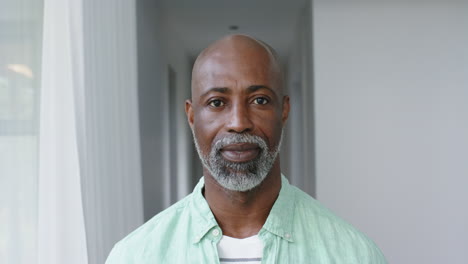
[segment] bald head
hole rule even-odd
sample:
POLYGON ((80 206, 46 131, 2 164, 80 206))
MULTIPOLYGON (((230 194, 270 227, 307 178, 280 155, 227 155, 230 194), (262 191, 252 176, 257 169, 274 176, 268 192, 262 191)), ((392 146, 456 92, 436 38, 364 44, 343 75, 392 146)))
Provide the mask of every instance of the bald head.
POLYGON ((197 89, 203 82, 204 78, 216 73, 221 68, 235 68, 235 70, 246 70, 253 69, 257 72, 264 74, 268 74, 272 80, 274 84, 272 88, 276 90, 281 97, 284 93, 283 74, 277 54, 272 47, 265 43, 249 36, 248 35, 229 35, 213 43, 200 53, 195 62, 192 73, 192 96, 197 93, 197 89))

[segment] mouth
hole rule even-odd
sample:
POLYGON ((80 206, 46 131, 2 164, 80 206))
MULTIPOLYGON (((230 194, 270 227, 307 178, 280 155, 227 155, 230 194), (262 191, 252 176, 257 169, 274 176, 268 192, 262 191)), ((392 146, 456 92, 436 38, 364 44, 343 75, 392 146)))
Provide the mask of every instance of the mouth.
POLYGON ((239 163, 246 162, 250 161, 254 159, 258 156, 260 152, 260 148, 257 144, 247 143, 235 143, 237 144, 233 144, 227 145, 220 149, 221 154, 223 158, 229 161, 239 163))

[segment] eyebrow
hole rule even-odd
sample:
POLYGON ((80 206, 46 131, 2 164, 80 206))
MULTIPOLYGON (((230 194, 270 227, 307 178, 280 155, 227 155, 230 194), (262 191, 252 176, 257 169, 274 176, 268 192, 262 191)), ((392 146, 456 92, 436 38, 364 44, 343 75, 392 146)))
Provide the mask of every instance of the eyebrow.
MULTIPOLYGON (((200 97, 201 99, 210 93, 215 92, 222 93, 226 94, 231 93, 231 89, 230 89, 226 87, 215 87, 211 88, 207 91, 203 93, 200 97)), ((246 89, 250 92, 248 93, 252 93, 261 89, 265 89, 276 95, 274 91, 269 87, 264 85, 254 85, 250 86, 246 89)))
POLYGON ((254 92, 261 89, 265 89, 269 91, 274 94, 276 93, 269 87, 264 85, 254 85, 249 87, 246 89, 250 91, 248 92, 254 92))
POLYGON ((211 88, 207 91, 203 93, 200 97, 201 98, 202 98, 209 94, 210 93, 214 92, 223 93, 229 93, 230 91, 230 89, 226 87, 214 87, 212 88, 211 88))

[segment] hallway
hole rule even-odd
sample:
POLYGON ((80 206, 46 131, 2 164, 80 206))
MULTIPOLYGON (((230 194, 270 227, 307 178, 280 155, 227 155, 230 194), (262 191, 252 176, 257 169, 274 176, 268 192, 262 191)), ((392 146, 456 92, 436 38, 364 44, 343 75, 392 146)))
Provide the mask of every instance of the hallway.
POLYGON ((467 264, 468 226, 468 136, 468 0, 422 1, 240 0, 236 1, 206 0, 3 0, 0 9, 0 263, 96 264, 104 262, 114 244, 158 213, 190 193, 202 174, 184 109, 184 101, 190 97, 191 68, 197 54, 211 42, 227 34, 247 34, 267 42, 279 52, 286 77, 286 89, 290 97, 291 110, 280 155, 282 171, 289 181, 371 238, 383 252, 389 263, 467 264))
POLYGON ((193 149, 191 136, 184 113, 183 101, 190 96, 190 67, 199 51, 213 40, 230 33, 245 33, 262 39, 278 50, 283 61, 292 108, 281 156, 283 171, 293 184, 307 192, 368 235, 379 245, 391 263, 445 263, 444 257, 452 256, 452 263, 462 263, 466 256, 460 253, 468 241, 457 234, 460 227, 467 233, 468 214, 457 211, 468 203, 468 197, 462 186, 468 184, 460 175, 468 175, 468 166, 459 157, 467 157, 468 142, 462 131, 467 131, 467 91, 468 39, 466 33, 468 2, 452 0, 442 3, 391 2, 270 1, 239 1, 233 2, 205 1, 201 4, 187 1, 147 1, 138 2, 139 78, 141 142, 145 205, 145 219, 185 196, 201 175, 199 160, 193 149), (428 217, 434 209, 450 217, 444 220, 441 216, 428 217), (458 227, 443 231, 452 222, 458 227), (443 116, 452 116, 444 121, 443 116))
POLYGON ((281 155, 283 171, 291 181, 313 195, 315 191, 313 169, 313 105, 303 103, 301 99, 312 95, 311 75, 310 30, 311 8, 307 1, 254 1, 240 1, 228 3, 213 0, 205 2, 201 5, 195 1, 138 1, 138 35, 140 112, 143 184, 149 190, 144 190, 145 200, 158 202, 145 203, 145 213, 146 219, 187 195, 201 176, 201 164, 193 146, 191 133, 187 123, 184 108, 184 101, 190 97, 190 77, 192 64, 199 52, 211 42, 227 34, 247 34, 269 43, 279 53, 287 79, 287 89, 294 106, 289 119, 281 155), (154 138, 154 131, 164 131, 166 138, 154 138), (168 153, 155 162, 161 147, 168 153), (156 171, 160 172, 165 178, 153 177, 156 171), (161 192, 154 192, 154 186, 160 186, 161 192), (302 176, 306 170, 310 172, 307 177, 302 176), (295 150, 290 155, 289 149, 295 150))

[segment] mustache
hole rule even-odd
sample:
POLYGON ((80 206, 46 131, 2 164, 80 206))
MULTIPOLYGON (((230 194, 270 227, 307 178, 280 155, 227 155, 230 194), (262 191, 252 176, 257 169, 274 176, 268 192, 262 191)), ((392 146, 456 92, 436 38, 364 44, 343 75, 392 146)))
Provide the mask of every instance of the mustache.
POLYGON ((212 149, 214 152, 218 152, 223 148, 226 146, 233 144, 239 144, 243 143, 256 144, 261 150, 265 150, 267 147, 265 140, 258 136, 249 134, 231 134, 233 135, 228 135, 215 141, 213 144, 212 149))

